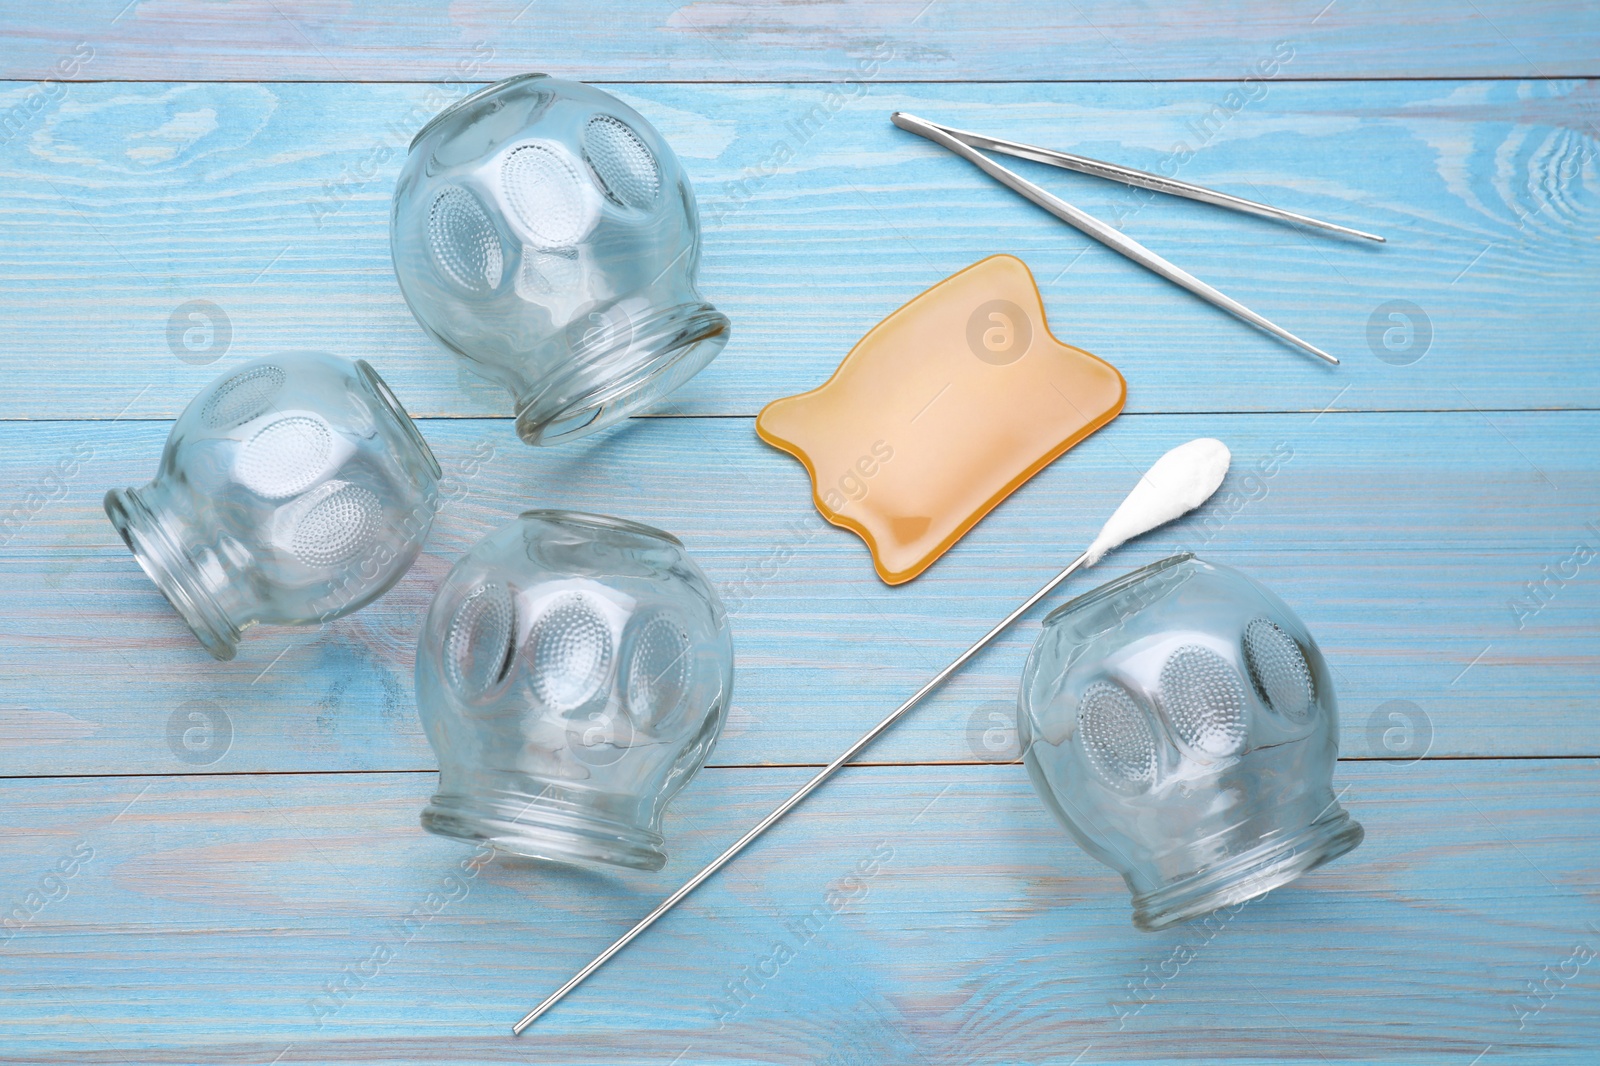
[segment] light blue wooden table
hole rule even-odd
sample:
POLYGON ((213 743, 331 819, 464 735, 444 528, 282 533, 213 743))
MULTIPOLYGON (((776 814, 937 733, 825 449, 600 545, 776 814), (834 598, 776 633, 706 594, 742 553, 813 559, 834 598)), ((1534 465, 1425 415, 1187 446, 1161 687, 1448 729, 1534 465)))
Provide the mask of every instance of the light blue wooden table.
POLYGON ((0 84, 0 811, 0 1063, 620 1063, 1600 1062, 1600 409, 1595 317, 1600 274, 1600 7, 1524 0, 984 4, 968 0, 754 2, 99 0, 73 6, 7 4, 0 84), (1072 556, 1145 464, 1198 434, 1225 439, 1237 461, 1209 531, 1178 524, 1116 555, 1105 577, 1192 545, 1271 584, 1317 634, 1340 687, 1344 802, 1368 831, 1358 851, 1212 926, 1136 932, 1121 881, 1080 851, 1037 803, 1003 728, 1037 619, 1017 627, 904 725, 518 1041, 509 1024, 1072 556), (433 588, 462 549, 523 507, 557 505, 621 513, 678 532, 731 603, 739 658, 735 705, 719 748, 667 818, 672 861, 659 875, 604 876, 500 859, 461 875, 471 851, 417 827, 435 773, 411 700, 414 631, 433 588), (597 439, 537 452, 514 439, 502 393, 459 372, 410 319, 389 269, 386 207, 411 132, 466 88, 532 68, 603 83, 652 119, 683 156, 705 215, 703 290, 736 324, 726 353, 662 409, 597 439), (173 417, 204 382, 244 359, 299 346, 369 358, 419 417, 453 487, 426 554, 386 600, 318 631, 252 631, 232 663, 211 662, 132 562, 99 507, 104 490, 147 480, 173 417), (764 401, 818 384, 865 329, 920 289, 995 251, 1020 255, 1038 275, 1055 334, 1113 361, 1130 382, 1127 413, 1028 484, 915 583, 884 588, 855 537, 819 522, 798 464, 757 441, 751 419, 764 401), (1046 185, 1346 361, 1321 367, 1094 245, 887 120, 892 109, 1153 169, 1182 144, 1181 177, 1387 234, 1388 247, 1359 246, 1020 163, 1046 185), (767 961, 797 918, 832 897, 844 905, 774 973, 767 961), (846 881, 872 855, 887 856, 864 882, 846 881), (1242 80, 1276 55, 1274 77, 1242 80))

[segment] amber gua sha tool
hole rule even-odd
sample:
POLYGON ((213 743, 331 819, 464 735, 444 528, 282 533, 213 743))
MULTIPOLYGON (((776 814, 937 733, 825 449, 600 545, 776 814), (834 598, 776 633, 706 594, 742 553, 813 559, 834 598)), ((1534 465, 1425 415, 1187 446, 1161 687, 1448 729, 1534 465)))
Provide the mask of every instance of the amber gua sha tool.
POLYGON ((1049 332, 1039 291, 1025 263, 1011 255, 996 255, 978 262, 925 291, 882 321, 852 348, 828 382, 810 392, 773 401, 760 412, 755 426, 762 439, 800 459, 811 476, 814 504, 827 521, 860 534, 869 547, 878 576, 889 585, 901 584, 920 574, 1004 498, 1050 462, 1117 416, 1126 400, 1125 381, 1114 367, 1085 351, 1062 343, 1049 332))

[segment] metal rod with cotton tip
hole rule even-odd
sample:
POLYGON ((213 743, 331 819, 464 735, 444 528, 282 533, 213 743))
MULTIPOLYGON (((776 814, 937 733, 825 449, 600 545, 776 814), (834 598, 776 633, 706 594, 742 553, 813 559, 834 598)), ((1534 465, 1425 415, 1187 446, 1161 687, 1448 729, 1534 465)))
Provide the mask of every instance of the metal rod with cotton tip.
POLYGON ((1070 204, 991 159, 937 125, 903 112, 894 112, 891 117, 895 125, 928 139, 968 161, 994 179, 1046 211, 1136 263, 1254 326, 1333 365, 1340 364, 1337 358, 1279 326, 1181 268, 1099 219, 1070 204))
POLYGON ((924 686, 848 748, 775 809, 512 1027, 513 1035, 521 1035, 524 1030, 725 865, 893 725, 1025 613, 1083 567, 1092 566, 1112 550, 1131 539, 1174 520, 1205 503, 1221 485, 1231 461, 1230 451, 1220 441, 1202 437, 1170 450, 1149 468, 1107 521, 1086 550, 932 678, 924 686))

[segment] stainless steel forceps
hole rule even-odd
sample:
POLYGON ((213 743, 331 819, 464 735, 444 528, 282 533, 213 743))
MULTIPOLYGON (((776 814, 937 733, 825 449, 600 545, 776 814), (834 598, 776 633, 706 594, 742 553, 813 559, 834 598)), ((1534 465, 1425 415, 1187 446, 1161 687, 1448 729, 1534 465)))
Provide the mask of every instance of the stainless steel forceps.
POLYGON ((1097 160, 948 127, 902 112, 894 112, 891 117, 896 126, 931 140, 968 161, 1005 186, 1064 221, 1135 262, 1268 333, 1337 366, 1340 360, 1280 327, 1162 257, 1111 226, 1068 203, 987 157, 978 148, 999 152, 1251 214, 1383 243, 1381 236, 1345 227, 1196 185, 1097 160))

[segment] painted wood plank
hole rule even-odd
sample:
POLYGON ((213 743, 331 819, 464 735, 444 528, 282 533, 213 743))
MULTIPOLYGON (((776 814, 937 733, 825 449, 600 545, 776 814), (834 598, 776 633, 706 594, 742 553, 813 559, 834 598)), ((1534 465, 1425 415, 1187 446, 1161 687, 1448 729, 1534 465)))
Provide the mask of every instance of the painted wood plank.
MULTIPOLYGON (((565 449, 526 449, 503 420, 423 422, 446 470, 446 504, 425 556, 385 600, 319 631, 273 627, 249 632, 234 663, 211 661, 137 567, 101 512, 101 494, 151 477, 167 427, 159 423, 16 423, 0 426, 0 483, 37 493, 35 510, 16 512, 0 560, 0 674, 5 687, 0 772, 12 774, 180 772, 189 769, 168 727, 182 733, 193 700, 228 717, 231 746, 201 751, 211 771, 428 769, 435 765, 415 718, 411 676, 416 629, 435 587, 459 553, 523 508, 555 506, 622 514, 681 534, 731 610, 739 666, 730 721, 713 760, 723 764, 826 762, 1069 560, 1153 458, 1180 441, 1211 434, 1234 448, 1235 471, 1203 522, 1192 520, 1134 544, 1070 587, 1077 592, 1185 546, 1259 577, 1298 611, 1331 660, 1343 709, 1342 751, 1360 757, 1600 754, 1600 574, 1575 546, 1600 546, 1600 412, 1123 417, 1042 472, 914 583, 889 589, 874 577, 862 542, 816 517, 801 466, 758 441, 747 419, 648 419, 565 449), (1390 734, 1392 701, 1405 701, 1401 733, 1390 734)), ((973 761, 1013 757, 1004 728, 1036 619, 1008 634, 869 754, 876 761, 973 761)))
POLYGON ((221 5, 195 0, 96 0, 63 13, 49 6, 15 9, 3 20, 8 49, 0 71, 12 78, 260 80, 393 80, 498 77, 531 69, 611 80, 840 80, 854 75, 873 52, 890 52, 906 78, 951 81, 1237 79, 1280 40, 1291 40, 1304 57, 1301 76, 1324 78, 1567 76, 1592 75, 1600 25, 1592 6, 1558 0, 1482 0, 1464 7, 1439 0, 1401 5, 1244 0, 1228 3, 1117 4, 1108 0, 1055 4, 1034 0, 1008 4, 1003 19, 977 0, 884 0, 773 4, 750 0, 654 0, 596 7, 567 0, 487 0, 469 5, 432 2, 317 4, 304 0, 259 0, 221 5))
MULTIPOLYGON (((830 89, 818 86, 626 85, 618 88, 676 144, 699 190, 705 222, 704 293, 734 319, 734 339, 720 359, 662 408, 663 413, 751 415, 772 398, 816 386, 868 328, 917 292, 987 254, 1017 253, 1036 271, 1055 333, 1118 364, 1130 382, 1129 411, 1392 409, 1600 407, 1589 306, 1600 276, 1594 82, 1263 83, 1255 100, 1220 85, 867 85, 826 121, 830 89), (1360 247, 1164 196, 1147 205, 1132 189, 1023 163, 1037 179, 1285 326, 1344 357, 1345 366, 1327 369, 1093 244, 935 147, 888 124, 895 108, 1160 171, 1178 143, 1193 151, 1180 176, 1387 234, 1388 247, 1360 247), (1391 321, 1395 300, 1418 309, 1391 321)), ((418 415, 508 414, 509 398, 456 366, 413 322, 393 280, 386 233, 389 195, 410 133, 452 94, 430 85, 64 85, 0 152, 0 235, 14 251, 0 267, 0 418, 172 417, 216 369, 205 360, 309 346, 376 358, 418 415), (220 340, 192 301, 209 301, 227 317, 228 344, 220 340)), ((41 87, 15 84, 0 92, 0 108, 36 99, 41 87)))
POLYGON ((1020 766, 873 768, 847 771, 516 1042, 508 1025, 802 779, 799 769, 707 770, 680 798, 666 821, 673 859, 660 874, 613 877, 500 858, 471 870, 472 848, 423 834, 415 819, 434 782, 428 774, 144 778, 5 782, 0 878, 7 904, 49 894, 0 948, 6 1061, 35 1063, 876 1063, 1335 1062, 1482 1061, 1573 1064, 1594 1057, 1600 1012, 1593 957, 1600 948, 1595 824, 1600 801, 1594 760, 1342 764, 1335 779, 1368 838, 1357 851, 1232 915, 1151 935, 1133 929, 1122 881, 1083 853, 1045 813, 1020 766), (44 880, 73 851, 90 853, 67 879, 44 880), (730 999, 729 986, 760 973, 745 1005, 730 999))

